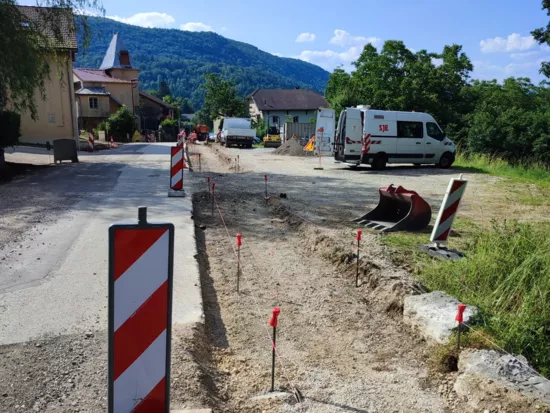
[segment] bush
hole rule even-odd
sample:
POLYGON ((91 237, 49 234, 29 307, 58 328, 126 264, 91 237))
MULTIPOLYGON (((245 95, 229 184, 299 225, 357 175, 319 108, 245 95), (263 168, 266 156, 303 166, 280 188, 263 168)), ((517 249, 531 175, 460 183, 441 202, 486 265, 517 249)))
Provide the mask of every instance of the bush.
POLYGON ((107 131, 107 126, 108 126, 106 122, 104 121, 103 121, 99 123, 97 127, 97 131, 107 131))
POLYGON ((131 136, 134 128, 134 117, 131 113, 126 106, 122 106, 117 112, 111 115, 108 119, 107 124, 109 131, 109 136, 113 136, 116 140, 126 140, 127 134, 131 136))
POLYGON ((524 355, 543 375, 550 375, 550 255, 548 251, 550 247, 550 226, 542 224, 527 224, 514 222, 494 223, 491 231, 481 231, 476 235, 466 258, 459 261, 438 262, 421 271, 421 279, 431 289, 443 290, 464 302, 478 307, 484 317, 482 328, 496 339, 497 343, 511 353, 524 355))
POLYGON ((0 149, 7 147, 13 146, 17 144, 21 135, 20 132, 20 126, 21 122, 20 115, 17 113, 9 111, 0 112, 0 149))

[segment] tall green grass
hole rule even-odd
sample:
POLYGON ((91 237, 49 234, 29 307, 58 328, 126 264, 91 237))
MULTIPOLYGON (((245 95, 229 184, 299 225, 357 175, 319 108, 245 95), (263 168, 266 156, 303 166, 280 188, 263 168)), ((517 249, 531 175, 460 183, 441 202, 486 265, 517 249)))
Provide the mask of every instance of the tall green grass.
POLYGON ((421 266, 419 277, 431 290, 442 290, 459 298, 462 302, 477 306, 483 314, 482 325, 477 327, 491 334, 504 349, 515 354, 522 354, 544 375, 550 375, 550 226, 538 224, 523 224, 515 222, 506 222, 499 224, 494 222, 492 230, 481 230, 471 239, 466 258, 459 261, 430 262, 421 266))
POLYGON ((456 157, 455 166, 460 167, 477 169, 482 172, 504 177, 510 178, 517 181, 535 183, 543 187, 550 187, 550 167, 542 163, 533 161, 519 164, 512 164, 500 158, 483 154, 467 154, 459 152, 456 157))

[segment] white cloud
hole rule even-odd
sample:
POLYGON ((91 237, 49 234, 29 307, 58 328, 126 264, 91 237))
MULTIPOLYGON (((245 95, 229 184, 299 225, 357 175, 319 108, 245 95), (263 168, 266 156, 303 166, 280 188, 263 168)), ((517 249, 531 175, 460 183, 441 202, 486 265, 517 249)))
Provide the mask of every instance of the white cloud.
POLYGON ((175 22, 175 18, 169 14, 157 12, 147 12, 145 13, 138 13, 133 15, 129 17, 111 16, 106 17, 123 23, 150 28, 154 27, 163 28, 172 26, 175 22))
POLYGON ((444 62, 442 58, 432 58, 431 60, 434 65, 434 66, 438 67, 442 65, 443 63, 444 62))
POLYGON ((273 53, 271 54, 278 57, 282 57, 284 56, 280 53, 276 52, 277 53, 273 53))
POLYGON ((303 50, 297 58, 304 61, 316 64, 328 70, 331 70, 340 65, 344 65, 347 70, 351 69, 351 63, 358 59, 363 49, 363 46, 354 46, 341 53, 331 50, 319 51, 303 50))
POLYGON ((299 43, 308 42, 312 42, 316 39, 316 35, 312 33, 308 33, 306 32, 299 35, 298 35, 295 41, 295 42, 299 43))
POLYGON ((484 80, 489 80, 496 79, 500 81, 509 77, 531 77, 536 74, 541 63, 545 59, 536 59, 538 60, 528 62, 518 63, 512 63, 502 66, 496 65, 486 61, 473 61, 474 68, 473 77, 484 80))
POLYGON ((91 11, 86 9, 76 8, 77 9, 73 9, 73 11, 75 15, 90 16, 99 17, 100 15, 99 13, 95 11, 91 11))
POLYGON ((213 31, 213 30, 212 26, 207 25, 201 22, 187 22, 189 23, 182 24, 180 27, 181 30, 197 32, 206 31, 213 31))
POLYGON ((330 39, 329 43, 343 47, 358 45, 364 46, 368 43, 370 43, 377 47, 381 44, 382 40, 378 38, 374 37, 354 36, 344 30, 336 29, 334 32, 334 36, 330 39))
POLYGON ((530 52, 511 53, 510 55, 511 59, 516 60, 525 60, 531 57, 539 55, 543 52, 541 51, 528 51, 530 52))
POLYGON ((352 36, 346 31, 338 29, 334 31, 334 37, 328 42, 342 47, 346 49, 341 52, 330 50, 321 51, 303 50, 297 58, 320 66, 328 70, 331 70, 342 64, 347 71, 352 69, 351 63, 357 60, 360 56, 366 44, 371 44, 376 47, 380 46, 382 42, 381 38, 374 37, 352 36))
POLYGON ((506 38, 496 37, 480 41, 480 48, 483 53, 507 52, 518 51, 523 51, 531 49, 535 47, 538 44, 532 36, 522 36, 516 33, 513 33, 506 38))

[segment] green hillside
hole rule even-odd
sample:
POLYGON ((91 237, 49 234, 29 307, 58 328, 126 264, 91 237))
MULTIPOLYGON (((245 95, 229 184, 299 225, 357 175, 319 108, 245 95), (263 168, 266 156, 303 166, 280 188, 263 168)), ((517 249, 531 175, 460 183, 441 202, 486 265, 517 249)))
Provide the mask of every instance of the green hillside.
POLYGON ((173 95, 189 98, 196 109, 203 105, 203 93, 200 87, 204 80, 203 75, 211 72, 220 74, 224 77, 235 79, 239 93, 243 96, 257 88, 293 88, 297 86, 314 90, 323 93, 329 76, 328 72, 317 66, 295 59, 277 57, 248 44, 228 39, 211 32, 188 32, 175 29, 152 29, 124 24, 109 19, 89 18, 89 24, 92 31, 92 38, 89 46, 83 53, 80 40, 80 51, 74 66, 99 68, 113 34, 117 32, 130 52, 133 66, 140 69, 140 86, 143 90, 156 89, 159 74, 168 83, 173 95))

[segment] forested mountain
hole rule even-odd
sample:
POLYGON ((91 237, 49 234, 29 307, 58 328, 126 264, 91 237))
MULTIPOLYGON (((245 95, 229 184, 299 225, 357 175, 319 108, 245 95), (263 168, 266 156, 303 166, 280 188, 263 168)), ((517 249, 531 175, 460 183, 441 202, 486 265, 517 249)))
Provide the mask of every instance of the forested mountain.
POLYGON ((108 19, 91 17, 88 21, 93 34, 88 49, 82 49, 82 37, 79 35, 79 51, 75 67, 99 68, 113 34, 118 32, 122 41, 130 51, 133 66, 139 68, 140 88, 144 90, 156 89, 159 75, 168 83, 173 95, 189 98, 195 109, 202 107, 204 100, 204 93, 200 86, 204 83, 204 73, 217 73, 227 79, 234 78, 239 93, 243 96, 257 88, 293 88, 297 86, 314 90, 323 93, 330 73, 317 66, 295 59, 277 57, 248 44, 228 39, 211 32, 190 32, 173 29, 152 29, 124 24, 108 19))

